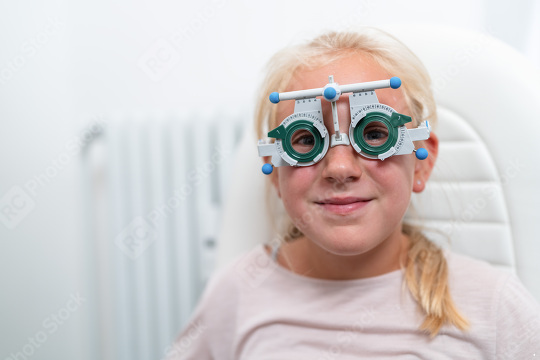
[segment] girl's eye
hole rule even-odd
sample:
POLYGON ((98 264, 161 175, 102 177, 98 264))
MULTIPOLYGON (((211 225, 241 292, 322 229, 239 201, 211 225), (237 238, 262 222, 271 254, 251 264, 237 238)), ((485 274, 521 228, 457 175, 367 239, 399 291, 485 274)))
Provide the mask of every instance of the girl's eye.
POLYGON ((291 144, 294 150, 299 153, 305 154, 312 150, 315 144, 315 139, 312 133, 305 129, 299 129, 292 134, 291 140, 291 144))
POLYGON ((380 122, 372 122, 365 127, 363 132, 363 136, 365 141, 368 145, 374 146, 378 146, 382 145, 387 141, 388 137, 388 130, 386 126, 380 122))

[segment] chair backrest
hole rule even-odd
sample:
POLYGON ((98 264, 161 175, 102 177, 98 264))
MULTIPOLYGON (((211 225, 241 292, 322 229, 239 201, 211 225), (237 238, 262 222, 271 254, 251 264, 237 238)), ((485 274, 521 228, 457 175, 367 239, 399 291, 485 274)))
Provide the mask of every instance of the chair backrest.
MULTIPOLYGON (((434 173, 423 193, 413 197, 415 216, 408 214, 408 218, 418 218, 435 231, 429 231, 430 238, 439 243, 450 239, 448 245, 454 251, 487 261, 496 266, 516 272, 534 296, 540 300, 540 260, 540 243, 535 223, 540 220, 540 162, 533 149, 536 138, 540 133, 540 118, 535 108, 540 102, 540 76, 536 68, 515 50, 486 34, 451 28, 431 26, 398 26, 385 28, 412 49, 425 64, 433 80, 433 87, 438 107, 439 125, 435 130, 440 140, 440 153, 434 173)), ((228 192, 228 200, 225 204, 217 258, 219 267, 241 252, 272 238, 264 202, 264 175, 260 172, 261 160, 257 157, 256 140, 252 130, 248 128, 240 145, 234 173, 237 180, 228 192)))

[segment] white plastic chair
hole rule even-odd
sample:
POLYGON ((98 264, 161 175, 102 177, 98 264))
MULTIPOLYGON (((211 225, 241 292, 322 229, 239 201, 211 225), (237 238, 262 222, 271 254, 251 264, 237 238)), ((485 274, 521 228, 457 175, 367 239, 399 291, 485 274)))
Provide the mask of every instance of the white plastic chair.
MULTIPOLYGON (((536 68, 515 50, 486 34, 451 28, 428 26, 400 26, 387 29, 412 49, 425 64, 433 80, 433 87, 438 106, 439 126, 435 130, 440 140, 440 153, 433 175, 422 195, 413 195, 413 205, 425 224, 440 230, 429 234, 434 241, 446 241, 441 231, 451 239, 449 245, 454 251, 487 261, 496 266, 516 272, 529 290, 540 300, 540 236, 536 227, 540 221, 540 160, 534 149, 540 133, 540 117, 536 107, 540 102, 540 76, 536 68)), ((239 147, 234 175, 236 181, 228 192, 228 200, 225 205, 217 260, 220 267, 242 252, 271 239, 272 235, 265 211, 264 186, 265 177, 260 170, 262 163, 257 154, 257 140, 251 127, 246 132, 239 147)))

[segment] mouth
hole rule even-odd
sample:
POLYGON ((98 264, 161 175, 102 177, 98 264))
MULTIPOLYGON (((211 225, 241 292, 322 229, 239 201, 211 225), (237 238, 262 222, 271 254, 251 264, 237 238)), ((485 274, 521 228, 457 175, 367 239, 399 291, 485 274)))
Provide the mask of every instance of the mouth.
POLYGON ((340 215, 344 215, 352 213, 367 206, 372 199, 367 198, 353 197, 334 197, 314 202, 319 206, 328 211, 340 215))

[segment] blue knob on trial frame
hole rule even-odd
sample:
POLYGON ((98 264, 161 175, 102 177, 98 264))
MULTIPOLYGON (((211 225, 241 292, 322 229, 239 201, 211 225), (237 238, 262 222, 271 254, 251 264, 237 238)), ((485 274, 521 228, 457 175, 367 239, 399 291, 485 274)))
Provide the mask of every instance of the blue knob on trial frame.
POLYGON ((401 79, 398 77, 392 77, 390 80, 390 86, 392 89, 396 89, 400 87, 401 85, 401 79))
POLYGON ((414 151, 416 156, 419 160, 423 160, 427 158, 428 156, 428 151, 424 148, 420 148, 414 151))
POLYGON ((266 163, 262 166, 262 172, 266 175, 268 175, 272 173, 273 172, 273 168, 272 164, 266 163))
POLYGON ((272 103, 276 104, 280 102, 279 95, 279 93, 277 92, 272 92, 269 97, 269 99, 272 103))

